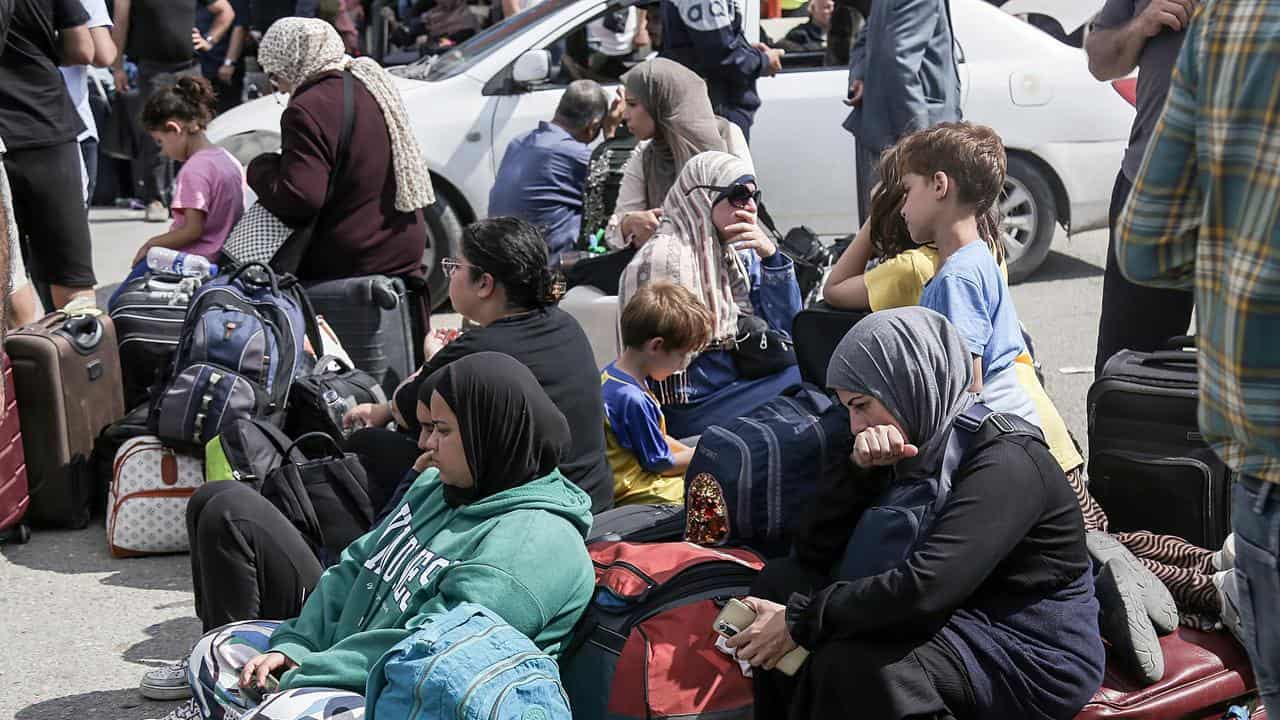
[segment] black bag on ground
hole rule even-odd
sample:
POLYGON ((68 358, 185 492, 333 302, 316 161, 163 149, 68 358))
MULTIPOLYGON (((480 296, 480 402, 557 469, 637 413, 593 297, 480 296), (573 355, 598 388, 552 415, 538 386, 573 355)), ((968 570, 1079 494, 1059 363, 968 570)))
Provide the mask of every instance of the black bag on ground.
POLYGON ((181 339, 184 322, 191 296, 179 290, 180 278, 168 278, 149 273, 127 283, 109 312, 116 328, 126 407, 134 407, 149 400, 149 389, 162 378, 172 360, 181 339))
POLYGON ((322 316, 333 330, 355 366, 374 378, 386 393, 392 393, 399 384, 415 370, 416 346, 421 345, 415 338, 413 317, 415 305, 402 279, 381 275, 369 275, 306 284, 306 293, 316 314, 322 316))
POLYGON ((368 373, 352 368, 340 359, 333 356, 325 356, 316 361, 314 368, 293 380, 284 433, 290 437, 298 437, 311 432, 323 432, 341 443, 345 436, 341 420, 349 410, 362 403, 385 403, 388 397, 375 378, 368 373), (330 368, 334 365, 338 366, 336 370, 330 368))
POLYGON ((267 476, 285 462, 286 454, 291 463, 304 463, 308 459, 298 448, 290 448, 294 443, 284 432, 270 422, 252 419, 238 419, 229 424, 216 438, 206 445, 205 452, 206 464, 206 482, 227 481, 244 482, 260 492, 267 476))
POLYGON ((797 362, 803 381, 821 387, 825 387, 828 364, 838 344, 855 324, 870 313, 863 311, 847 311, 836 309, 822 301, 803 310, 793 319, 792 336, 797 362))
POLYGON ((328 566, 337 561, 346 546, 369 530, 376 516, 369 494, 367 478, 363 466, 354 454, 344 453, 335 441, 326 434, 316 432, 299 437, 284 453, 288 457, 298 445, 311 442, 328 446, 329 453, 319 458, 308 458, 301 462, 290 460, 269 473, 261 489, 262 494, 302 533, 323 565, 328 566))
POLYGON ((817 301, 820 296, 821 284, 827 268, 838 255, 834 255, 822 244, 818 235, 807 226, 800 226, 790 229, 784 234, 778 229, 774 220, 764 205, 760 204, 758 208, 758 222, 766 232, 771 235, 778 249, 793 261, 794 270, 803 305, 807 306, 817 301))
POLYGON ((92 492, 92 510, 96 514, 105 510, 110 485, 114 475, 114 464, 117 453, 124 444, 134 438, 152 434, 148 426, 149 405, 145 401, 120 419, 103 428, 94 441, 90 461, 94 477, 92 492))
MULTIPOLYGON (((1090 492, 1107 513, 1111 532, 1143 530, 1180 537, 1207 549, 1219 549, 1230 530, 1231 473, 1205 442, 1197 424, 1198 382, 1195 350, 1179 348, 1148 353, 1125 350, 1113 356, 1087 392, 1090 492)), ((1187 339, 1174 339, 1172 345, 1185 345, 1187 339)))
POLYGON ((650 542, 680 541, 685 529, 685 507, 681 504, 642 504, 617 507, 593 516, 591 529, 586 539, 587 544, 602 540, 613 541, 650 542))

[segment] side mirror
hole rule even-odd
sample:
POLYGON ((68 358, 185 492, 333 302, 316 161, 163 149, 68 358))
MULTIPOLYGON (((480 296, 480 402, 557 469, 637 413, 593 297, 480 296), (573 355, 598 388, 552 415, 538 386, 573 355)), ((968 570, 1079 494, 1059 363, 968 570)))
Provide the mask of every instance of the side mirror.
POLYGON ((515 83, 523 85, 541 83, 550 79, 551 71, 551 59, 550 52, 546 50, 532 50, 521 55, 515 62, 512 73, 512 78, 515 83))

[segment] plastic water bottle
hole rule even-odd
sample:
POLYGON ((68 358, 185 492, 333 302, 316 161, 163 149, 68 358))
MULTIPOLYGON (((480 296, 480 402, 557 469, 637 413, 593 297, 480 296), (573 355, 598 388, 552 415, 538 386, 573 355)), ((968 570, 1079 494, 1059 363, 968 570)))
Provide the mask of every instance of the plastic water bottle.
POLYGON ((211 277, 217 275, 217 265, 211 263, 204 257, 162 247, 154 247, 148 250, 146 261, 151 272, 191 277, 211 277))

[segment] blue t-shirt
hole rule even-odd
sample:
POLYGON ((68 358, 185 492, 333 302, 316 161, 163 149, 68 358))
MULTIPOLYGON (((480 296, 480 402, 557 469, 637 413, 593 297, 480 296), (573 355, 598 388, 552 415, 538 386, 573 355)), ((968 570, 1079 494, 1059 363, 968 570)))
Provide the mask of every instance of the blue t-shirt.
POLYGON ((611 363, 602 370, 602 394, 606 425, 616 438, 620 446, 634 455, 642 468, 650 472, 662 472, 672 467, 674 462, 665 434, 663 414, 656 400, 644 385, 628 374, 618 369, 615 363, 611 363))
POLYGON ((565 129, 543 120, 536 129, 511 141, 501 161, 489 199, 489 217, 512 216, 522 218, 544 231, 549 251, 549 260, 554 265, 560 253, 571 248, 580 232, 584 188, 590 159, 590 151, 587 145, 575 139, 565 129))
POLYGON ((1020 326, 1009 288, 1001 276, 997 263, 984 242, 978 241, 963 247, 948 258, 933 278, 925 287, 919 304, 945 315, 958 330, 971 354, 981 356, 984 380, 1011 367, 1016 359, 1024 350, 1020 326))

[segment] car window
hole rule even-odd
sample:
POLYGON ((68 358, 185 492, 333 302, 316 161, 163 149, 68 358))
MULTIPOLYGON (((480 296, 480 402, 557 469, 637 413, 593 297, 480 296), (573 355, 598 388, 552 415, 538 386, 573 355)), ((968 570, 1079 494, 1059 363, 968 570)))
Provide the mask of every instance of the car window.
POLYGON ((574 4, 578 0, 545 0, 477 34, 447 53, 434 58, 425 58, 414 65, 430 65, 425 76, 426 81, 443 81, 465 72, 517 35, 539 22, 546 17, 574 4))
POLYGON ((550 52, 553 64, 551 80, 546 86, 563 86, 579 79, 591 79, 603 85, 617 84, 621 75, 643 59, 637 57, 635 39, 644 19, 644 12, 636 7, 612 5, 601 12, 578 23, 543 47, 550 52))

